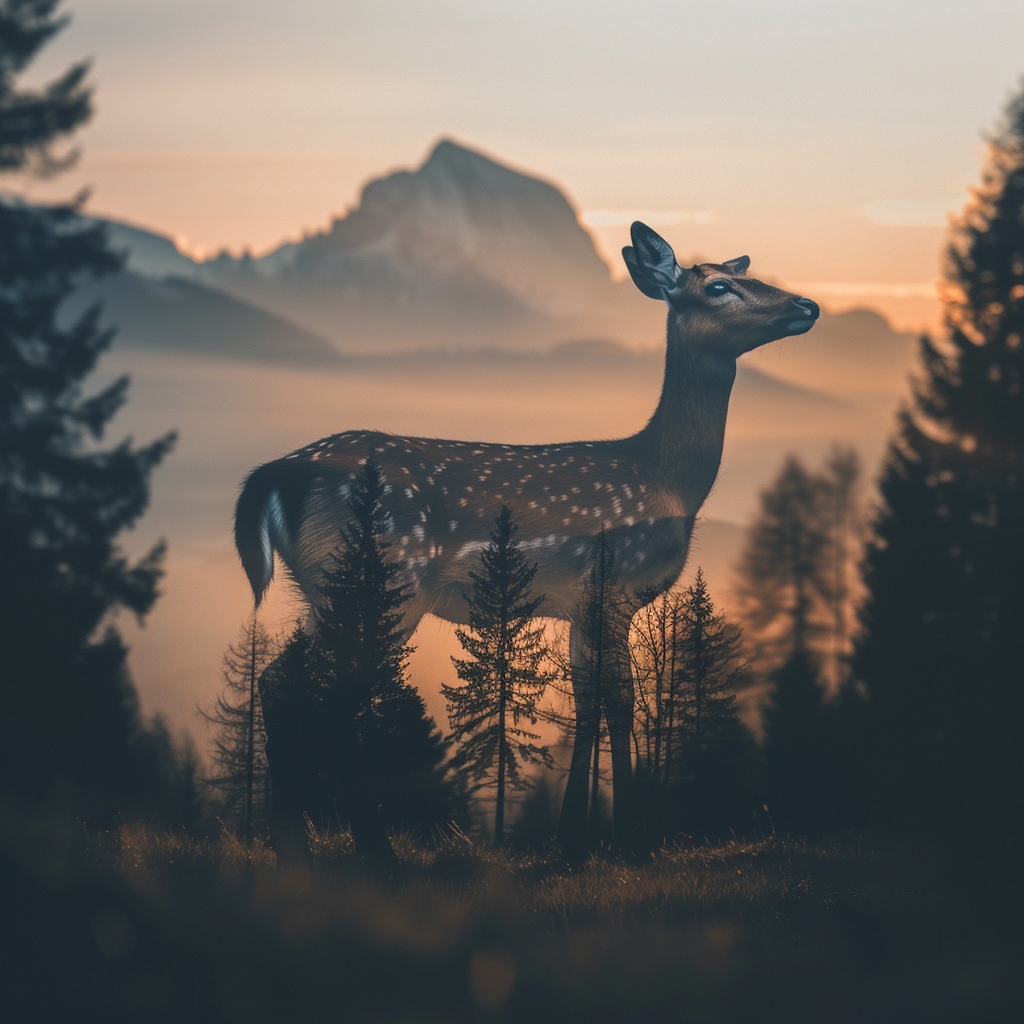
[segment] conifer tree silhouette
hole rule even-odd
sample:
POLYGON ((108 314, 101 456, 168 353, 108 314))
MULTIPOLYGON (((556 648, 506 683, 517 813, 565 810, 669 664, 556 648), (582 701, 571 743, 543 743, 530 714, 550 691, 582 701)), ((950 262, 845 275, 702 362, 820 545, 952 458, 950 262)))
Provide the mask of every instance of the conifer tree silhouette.
POLYGON ((1009 852, 1022 794, 1021 727, 1024 666, 1019 635, 1024 616, 1024 318, 1024 92, 1009 105, 1004 128, 994 140, 982 183, 955 229, 949 252, 946 316, 949 340, 920 339, 921 365, 910 405, 901 411, 880 482, 882 502, 866 564, 867 599, 854 667, 868 691, 876 794, 886 829, 895 835, 952 849, 995 847, 1009 852))
POLYGON ((753 657, 759 669, 768 673, 786 661, 794 652, 812 650, 829 629, 833 573, 830 561, 830 525, 827 519, 827 484, 819 475, 810 472, 796 456, 789 456, 775 482, 761 494, 761 509, 750 530, 737 567, 736 592, 745 632, 754 643, 753 657))
POLYGON ((368 463, 352 491, 350 521, 341 531, 340 546, 325 577, 313 635, 298 626, 279 657, 263 674, 260 683, 272 785, 272 840, 281 861, 310 862, 304 822, 307 817, 317 828, 348 823, 358 853, 377 871, 394 877, 399 869, 387 830, 425 831, 452 820, 465 825, 468 816, 467 795, 448 762, 448 747, 417 693, 405 680, 406 646, 400 609, 406 598, 387 553, 383 481, 378 466, 368 463))
MULTIPOLYGON (((136 694, 125 667, 125 648, 110 619, 118 608, 143 616, 155 601, 164 551, 160 544, 134 564, 119 550, 117 539, 146 509, 150 473, 172 447, 173 434, 138 449, 126 441, 106 450, 95 445, 126 397, 128 381, 123 377, 94 395, 83 396, 83 385, 113 334, 100 328, 95 308, 68 325, 57 312, 81 281, 112 272, 119 266, 101 229, 83 225, 74 206, 40 208, 4 199, 0 204, 0 490, 0 576, 10 600, 0 622, 0 645, 4 661, 0 691, 0 787, 24 804, 52 798, 83 813, 109 814, 125 805, 142 775, 133 761, 143 738, 136 694)), ((56 0, 15 0, 0 7, 0 171, 61 169, 74 155, 59 155, 55 145, 88 119, 92 110, 85 63, 79 63, 40 90, 18 89, 16 78, 65 21, 54 15, 56 0)))
POLYGON ((211 710, 200 712, 215 728, 211 758, 216 769, 208 782, 222 797, 221 817, 241 821, 243 836, 251 839, 257 822, 263 827, 269 823, 270 781, 266 760, 262 706, 256 684, 264 670, 277 655, 279 644, 274 641, 253 613, 242 626, 237 640, 229 646, 224 656, 222 675, 225 686, 211 710))
POLYGON ((737 710, 736 691, 749 671, 741 658, 741 631, 714 609, 702 571, 699 567, 694 582, 685 591, 680 666, 681 684, 677 691, 680 719, 681 769, 695 819, 708 821, 713 812, 714 794, 724 789, 722 778, 735 770, 726 763, 736 752, 737 740, 743 733, 737 710))
POLYGON ((356 849, 371 863, 393 874, 399 867, 380 813, 379 773, 382 751, 394 752, 383 740, 389 714, 403 685, 405 664, 410 651, 402 633, 400 608, 408 596, 396 580, 397 567, 387 560, 386 515, 383 505, 384 484, 378 465, 369 461, 351 496, 351 521, 342 528, 341 546, 321 585, 321 602, 316 614, 314 674, 320 673, 327 739, 321 748, 325 771, 336 788, 341 808, 348 819, 356 849))
POLYGON ((735 693, 749 672, 741 656, 742 632, 714 608, 702 570, 698 567, 694 583, 684 589, 671 590, 643 608, 634 625, 633 659, 638 688, 637 727, 638 785, 645 789, 647 846, 654 846, 661 838, 681 831, 708 836, 742 824, 743 815, 748 815, 753 777, 754 740, 739 718, 735 693))
POLYGON ((481 571, 469 574, 474 584, 469 596, 469 630, 456 629, 456 634, 469 659, 452 659, 463 686, 443 685, 453 740, 460 744, 453 760, 456 766, 466 769, 477 786, 494 786, 496 797, 494 843, 500 846, 504 837, 506 788, 520 789, 527 785, 520 766, 537 763, 551 768, 553 762, 547 748, 536 743, 540 735, 526 728, 537 724, 539 698, 554 675, 541 666, 547 654, 543 626, 535 624, 534 615, 544 596, 533 596, 530 589, 535 572, 515 540, 516 529, 509 507, 504 505, 496 519, 489 544, 481 551, 481 571))

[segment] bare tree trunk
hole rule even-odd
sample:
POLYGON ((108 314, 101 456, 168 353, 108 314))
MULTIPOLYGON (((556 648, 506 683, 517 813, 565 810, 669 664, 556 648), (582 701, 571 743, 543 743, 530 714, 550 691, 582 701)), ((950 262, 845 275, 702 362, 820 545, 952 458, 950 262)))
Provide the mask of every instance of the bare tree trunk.
POLYGON ((505 730, 506 708, 506 662, 504 650, 498 656, 499 690, 498 725, 499 729, 498 742, 498 766, 494 845, 499 848, 503 840, 504 820, 506 739, 505 730))
POLYGON ((252 839, 254 771, 255 711, 256 689, 256 666, 257 622, 255 609, 252 617, 250 658, 250 675, 246 764, 246 794, 244 835, 247 840, 252 839))

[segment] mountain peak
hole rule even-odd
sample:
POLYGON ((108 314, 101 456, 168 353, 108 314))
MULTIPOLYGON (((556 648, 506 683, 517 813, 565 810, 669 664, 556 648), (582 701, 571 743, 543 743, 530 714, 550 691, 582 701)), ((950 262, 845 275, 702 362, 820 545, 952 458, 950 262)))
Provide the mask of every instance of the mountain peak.
POLYGON ((449 138, 440 138, 418 170, 401 170, 366 183, 355 208, 332 224, 329 232, 300 244, 290 273, 343 289, 370 290, 404 296, 403 303, 428 302, 434 306, 446 292, 466 298, 479 292, 480 300, 491 304, 499 294, 521 307, 545 315, 565 316, 591 308, 607 296, 610 274, 568 200, 556 186, 506 166, 449 138))
POLYGON ((465 162, 467 158, 487 161, 491 163, 496 163, 481 153, 473 149, 446 137, 441 137, 434 145, 423 165, 424 168, 433 162, 437 162, 446 165, 458 165, 465 162))

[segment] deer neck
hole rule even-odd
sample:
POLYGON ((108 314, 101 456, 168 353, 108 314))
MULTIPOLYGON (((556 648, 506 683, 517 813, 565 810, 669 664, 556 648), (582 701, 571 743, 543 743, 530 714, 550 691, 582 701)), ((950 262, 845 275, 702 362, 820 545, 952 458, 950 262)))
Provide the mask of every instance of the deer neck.
POLYGON ((667 349, 664 381, 660 401, 651 419, 639 436, 641 456, 657 485, 673 494, 679 501, 685 515, 694 516, 711 490, 721 461, 729 400, 736 373, 735 357, 714 352, 710 344, 696 344, 686 336, 686 321, 670 313, 667 334, 667 349))

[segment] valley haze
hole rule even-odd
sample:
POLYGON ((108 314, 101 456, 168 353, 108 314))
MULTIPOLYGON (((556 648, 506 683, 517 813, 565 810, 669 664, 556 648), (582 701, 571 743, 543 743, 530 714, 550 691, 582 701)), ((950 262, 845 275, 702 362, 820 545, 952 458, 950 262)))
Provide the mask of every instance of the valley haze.
MULTIPOLYGON (((665 309, 625 282, 615 282, 568 199, 557 188, 444 139, 417 170, 392 173, 367 184, 357 205, 323 232, 280 247, 261 258, 222 256, 202 263, 182 254, 170 239, 135 226, 107 221, 113 244, 127 256, 123 272, 86 287, 67 307, 68 316, 97 300, 117 336, 95 383, 126 371, 132 379, 129 401, 113 427, 142 440, 176 428, 179 445, 154 475, 151 508, 126 545, 134 552, 163 536, 170 543, 162 596, 141 629, 124 617, 131 669, 146 711, 162 711, 175 726, 198 730, 195 708, 210 705, 220 686, 220 658, 251 609, 251 595, 232 543, 232 509, 240 482, 253 467, 330 434, 356 428, 475 441, 538 443, 615 437, 640 430, 655 408, 663 372, 665 309)), ((837 441, 856 445, 870 473, 877 464, 913 359, 914 340, 868 309, 823 316, 810 335, 773 344, 742 359, 731 402, 721 471, 698 523, 684 579, 702 566, 716 600, 728 606, 731 568, 759 495, 791 451, 817 464, 837 441)), ((412 679, 441 727, 446 723, 439 685, 454 678, 449 656, 458 650, 450 626, 428 617, 413 638, 412 679)), ((262 619, 274 631, 301 615, 301 604, 278 572, 262 619)), ((741 255, 730 251, 708 257, 719 261, 741 255)))

